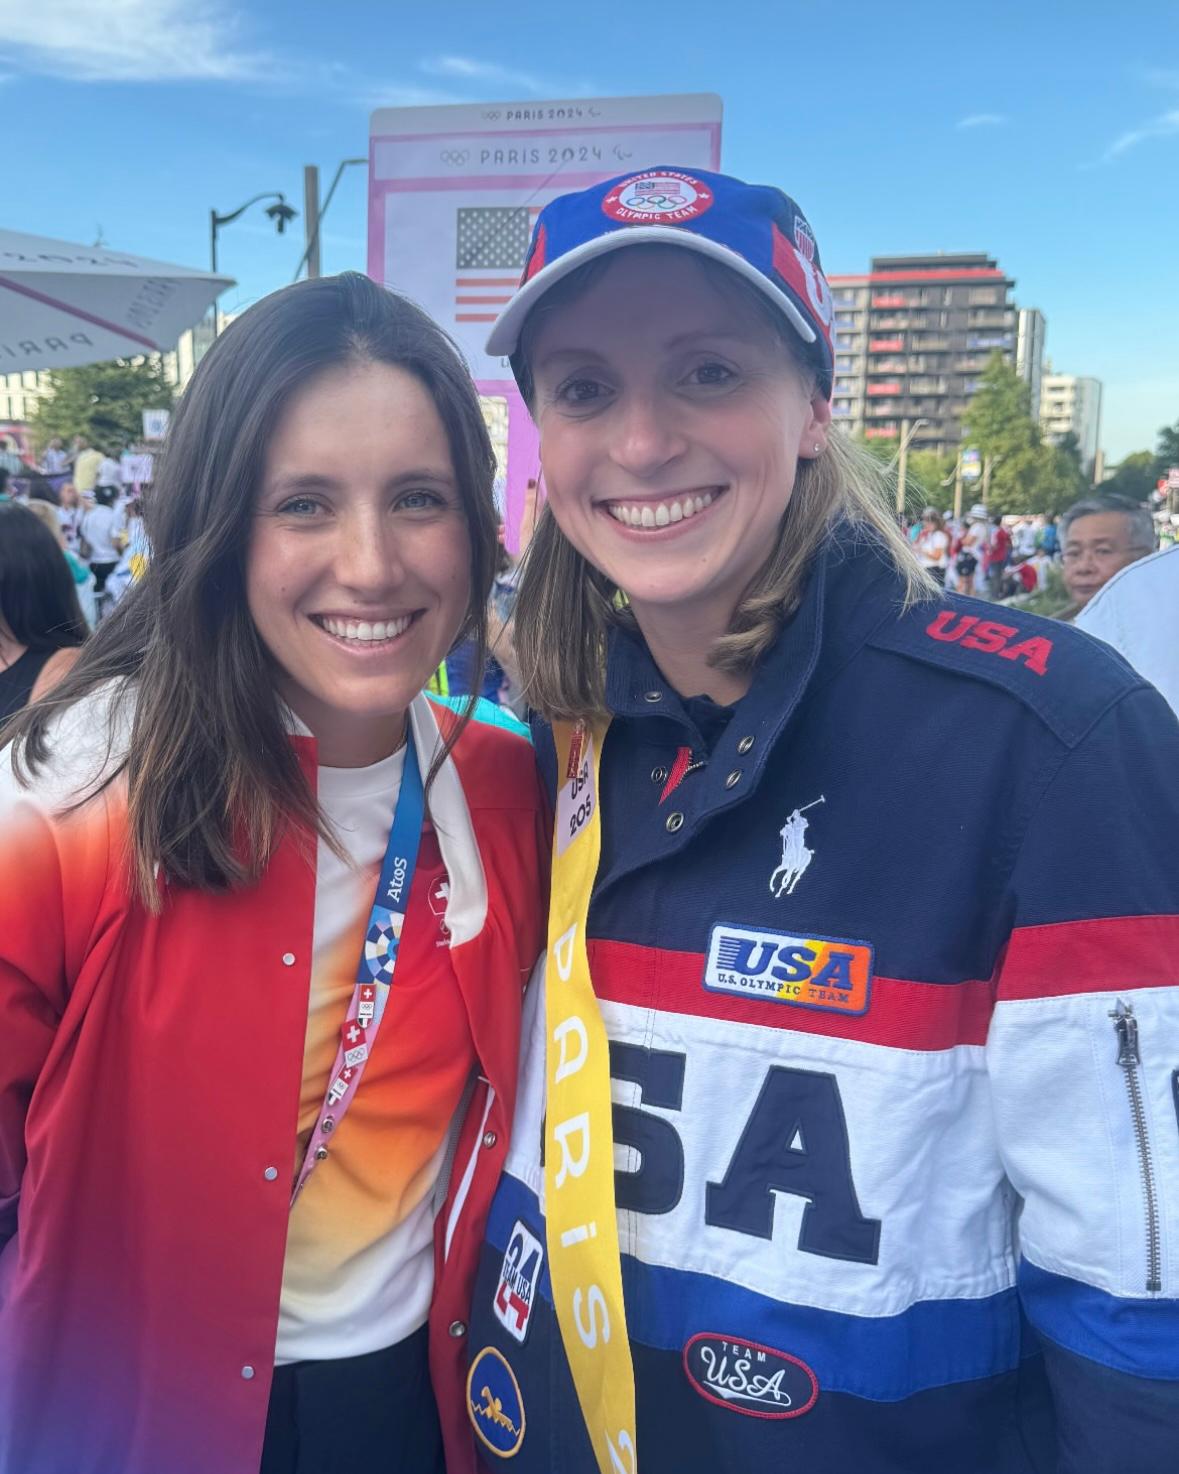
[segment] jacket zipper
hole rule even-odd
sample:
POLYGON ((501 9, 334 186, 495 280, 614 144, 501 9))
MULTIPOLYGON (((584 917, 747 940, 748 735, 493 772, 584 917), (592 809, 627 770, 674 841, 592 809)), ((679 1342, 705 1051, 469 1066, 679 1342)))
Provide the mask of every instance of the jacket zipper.
POLYGON ((1132 1007, 1119 999, 1114 1010, 1110 1012, 1118 1042, 1117 1064, 1123 1069, 1136 1143, 1146 1216, 1147 1240, 1147 1269, 1146 1292, 1161 1292, 1161 1235, 1156 1178, 1147 1130, 1145 1107, 1139 1070, 1141 1063, 1138 1024, 1132 1007))

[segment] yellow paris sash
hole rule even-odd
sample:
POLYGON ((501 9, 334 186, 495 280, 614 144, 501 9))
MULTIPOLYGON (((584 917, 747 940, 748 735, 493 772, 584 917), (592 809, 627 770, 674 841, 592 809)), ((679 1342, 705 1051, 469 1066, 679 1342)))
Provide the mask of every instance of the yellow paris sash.
POLYGON ((586 946, 586 919, 600 854, 601 827, 598 800, 600 753, 607 728, 557 723, 554 730, 558 767, 558 788, 546 974, 546 1063, 547 1097, 545 1168, 547 1247, 556 1314, 579 1402, 601 1474, 637 1474, 634 1377, 625 1319, 615 1201, 611 1092, 607 1036, 592 985, 586 946))

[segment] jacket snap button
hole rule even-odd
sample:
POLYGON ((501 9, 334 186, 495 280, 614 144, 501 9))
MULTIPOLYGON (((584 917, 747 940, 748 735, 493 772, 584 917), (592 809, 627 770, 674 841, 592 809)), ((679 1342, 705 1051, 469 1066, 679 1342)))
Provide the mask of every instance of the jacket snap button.
POLYGON ((284 965, 290 967, 296 962, 295 954, 288 952, 282 955, 282 961, 284 965))
POLYGON ((325 1146, 321 1145, 316 1149, 315 1158, 320 1161, 325 1160, 329 1155, 329 1149, 325 1146))
POLYGON ((255 1375, 255 1368, 250 1365, 246 1365, 241 1368, 241 1374, 242 1379, 249 1380, 253 1379, 255 1375))
POLYGON ((738 753, 743 755, 749 752, 753 746, 755 740, 753 736, 747 735, 739 741, 737 749, 738 753))
POLYGON ((665 767, 657 767, 652 770, 651 775, 652 782, 658 784, 666 782, 668 775, 668 771, 665 767))
POLYGON ((484 1147, 489 1149, 495 1146, 498 1138, 496 1132, 490 1130, 485 1132, 482 1139, 482 1143, 484 1147))
POLYGON ((452 1337, 457 1339, 465 1335, 467 1330, 466 1324, 460 1320, 456 1320, 451 1322, 448 1328, 448 1334, 452 1337))
POLYGON ((727 775, 725 782, 726 788, 731 789, 740 781, 742 774, 740 770, 734 770, 727 775))
POLYGON ((666 823, 666 828, 668 832, 675 833, 682 827, 684 820, 684 815, 679 812, 674 812, 668 816, 666 823))
POLYGON ((663 692, 656 690, 652 690, 644 693, 644 699, 649 703, 654 704, 660 702, 663 698, 663 692))
POLYGON ((324 1118, 321 1124, 321 1129, 325 1134, 329 1134, 334 1130, 335 1124, 334 1118, 329 1116, 324 1118))
POLYGON ((264 1177, 266 1181, 275 1181, 278 1176, 278 1170, 274 1167, 267 1167, 264 1171, 264 1177))

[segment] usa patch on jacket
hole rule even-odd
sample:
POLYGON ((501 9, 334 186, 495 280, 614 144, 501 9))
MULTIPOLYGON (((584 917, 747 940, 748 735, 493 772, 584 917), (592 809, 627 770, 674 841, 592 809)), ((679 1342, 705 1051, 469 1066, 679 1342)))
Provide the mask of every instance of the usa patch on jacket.
POLYGON ((707 990, 751 999, 861 1015, 868 1009, 874 952, 870 943, 837 938, 801 936, 718 922, 710 934, 703 984, 707 990))
POLYGON ((540 1239, 533 1234, 520 1219, 516 1219, 503 1260, 493 1303, 495 1315, 514 1339, 521 1343, 525 1341, 531 1324, 544 1256, 544 1247, 540 1239))
POLYGON ((704 1399, 736 1412, 763 1419, 783 1419, 801 1416, 813 1407, 820 1391, 813 1369, 794 1356, 760 1344, 704 1331, 691 1337, 683 1349, 683 1367, 689 1382, 704 1399))

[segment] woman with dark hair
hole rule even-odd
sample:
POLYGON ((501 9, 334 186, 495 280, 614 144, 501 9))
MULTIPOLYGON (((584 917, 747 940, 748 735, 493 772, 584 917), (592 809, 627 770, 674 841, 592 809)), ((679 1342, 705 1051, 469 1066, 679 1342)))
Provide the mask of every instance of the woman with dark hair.
POLYGON ((16 503, 0 505, 0 722, 44 694, 68 673, 88 632, 72 575, 59 545, 33 512, 16 503))
POLYGON ((781 190, 686 168, 627 175, 553 200, 540 212, 522 284, 496 324, 487 352, 508 358, 538 428, 548 496, 515 604, 516 641, 556 815, 547 968, 528 991, 520 1097, 506 1173, 491 1212, 470 1323, 470 1416, 484 1467, 522 1474, 726 1474, 803 1469, 845 1474, 1171 1474, 1179 1445, 1179 986, 1179 728, 1157 692, 1096 643, 1022 612, 943 595, 901 537, 869 460, 832 422, 832 298, 810 223, 781 190), (904 775, 944 771, 953 763, 952 821, 904 775))
POLYGON ((217 339, 181 400, 147 513, 153 558, 61 685, 11 726, 0 779, 0 1470, 5 1474, 319 1474, 441 1470, 440 1411, 448 1453, 468 1454, 461 1339, 484 1215, 508 1143, 522 985, 541 945, 542 806, 528 740, 417 694, 457 639, 486 649, 486 605, 497 554, 492 452, 472 384, 452 342, 414 306, 358 275, 300 283, 257 304, 217 339))

